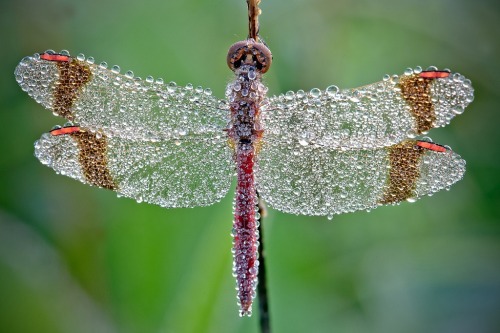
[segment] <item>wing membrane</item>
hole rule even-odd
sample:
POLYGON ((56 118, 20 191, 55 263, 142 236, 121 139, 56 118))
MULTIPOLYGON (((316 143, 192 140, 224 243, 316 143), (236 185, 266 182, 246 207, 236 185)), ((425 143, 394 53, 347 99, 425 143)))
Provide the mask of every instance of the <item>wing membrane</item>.
POLYGON ((262 121, 267 139, 283 142, 290 142, 298 137, 302 145, 318 145, 331 148, 350 149, 372 148, 389 146, 408 138, 425 132, 432 128, 444 126, 457 114, 461 113, 473 99, 473 89, 470 82, 461 75, 437 71, 423 72, 416 70, 407 70, 403 76, 386 76, 383 81, 354 89, 339 90, 336 86, 330 86, 324 92, 314 88, 310 93, 292 92, 271 98, 262 115, 262 121))
POLYGON ((225 104, 212 96, 210 89, 195 88, 191 86, 179 87, 174 83, 166 84, 151 79, 141 80, 130 74, 122 75, 116 70, 111 70, 88 61, 71 58, 67 61, 47 61, 36 55, 24 58, 15 70, 16 80, 24 90, 39 103, 61 116, 93 131, 100 131, 109 135, 142 140, 162 140, 187 136, 217 137, 222 135, 222 129, 226 127, 227 110, 225 104))
POLYGON ((177 141, 171 140, 154 142, 132 140, 119 137, 107 137, 82 131, 71 134, 59 135, 44 134, 35 144, 35 154, 42 163, 52 168, 57 172, 88 184, 115 190, 119 195, 166 207, 188 207, 209 205, 221 199, 228 191, 234 171, 232 163, 232 153, 225 140, 191 140, 177 141))
POLYGON ((265 143, 259 156, 256 175, 258 192, 271 207, 288 213, 310 215, 323 215, 327 216, 359 210, 373 209, 382 204, 392 204, 405 200, 412 200, 448 187, 460 180, 465 170, 465 162, 456 154, 447 148, 442 152, 425 149, 416 145, 417 141, 405 141, 395 146, 373 149, 362 149, 341 151, 333 149, 303 147, 298 143, 285 146, 271 143, 265 143))

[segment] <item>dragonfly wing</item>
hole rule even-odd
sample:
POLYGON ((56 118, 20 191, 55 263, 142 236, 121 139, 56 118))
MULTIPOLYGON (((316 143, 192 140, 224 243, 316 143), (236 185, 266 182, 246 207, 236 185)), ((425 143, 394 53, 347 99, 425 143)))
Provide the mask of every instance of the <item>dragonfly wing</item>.
POLYGON ((372 209, 384 204, 393 204, 406 200, 412 201, 418 198, 448 187, 460 180, 465 171, 465 161, 452 151, 441 146, 421 141, 408 140, 392 146, 372 149, 340 150, 317 147, 304 147, 297 143, 283 146, 272 142, 264 143, 258 159, 258 166, 256 174, 257 188, 263 199, 273 208, 289 213, 309 215, 323 215, 328 216, 352 211, 372 209))
POLYGON ((426 132, 432 128, 444 126, 457 114, 462 113, 464 109, 473 99, 473 89, 470 81, 459 74, 435 70, 425 71, 408 69, 402 76, 386 76, 383 81, 354 89, 339 90, 336 86, 330 86, 324 91, 315 88, 308 93, 301 91, 295 93, 291 92, 270 98, 262 114, 262 121, 266 137, 270 140, 289 142, 298 137, 303 145, 314 144, 334 148, 352 149, 371 148, 389 146, 404 140, 426 132))
POLYGON ((135 140, 118 137, 109 137, 74 128, 66 128, 66 134, 56 135, 45 133, 35 144, 35 155, 44 164, 52 168, 58 173, 71 177, 85 183, 113 190, 122 196, 167 207, 188 207, 209 205, 221 199, 228 191, 234 171, 232 163, 232 152, 224 139, 212 140, 165 140, 156 142, 135 140))
POLYGON ((172 82, 166 85, 160 80, 134 78, 132 73, 119 74, 119 68, 106 69, 105 64, 99 65, 93 64, 93 59, 81 60, 67 56, 45 53, 24 58, 15 70, 16 79, 21 87, 25 91, 39 103, 51 110, 56 115, 62 116, 84 128, 116 136, 140 140, 162 140, 202 134, 205 138, 209 135, 220 136, 227 123, 226 105, 212 96, 210 90, 192 86, 178 87, 172 82))

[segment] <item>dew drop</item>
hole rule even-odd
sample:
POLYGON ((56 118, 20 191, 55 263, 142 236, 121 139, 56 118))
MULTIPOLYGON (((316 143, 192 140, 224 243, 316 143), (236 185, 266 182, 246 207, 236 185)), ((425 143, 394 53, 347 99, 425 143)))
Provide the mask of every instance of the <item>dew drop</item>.
POLYGON ((108 65, 107 62, 104 61, 100 63, 99 66, 100 68, 105 69, 109 66, 108 65))
POLYGON ((339 91, 339 89, 338 87, 334 85, 331 85, 327 87, 326 90, 327 95, 331 97, 331 96, 335 96, 339 91))
POLYGON ((177 86, 177 84, 173 81, 172 81, 168 83, 167 86, 167 90, 170 92, 174 92, 176 90, 177 86))
POLYGON ((250 70, 248 73, 248 77, 250 80, 254 80, 256 77, 256 72, 254 70, 250 70))
POLYGON ((117 74, 119 73, 121 69, 120 68, 118 65, 113 65, 115 66, 112 66, 111 70, 112 72, 117 74))
POLYGON ((463 113, 464 112, 464 108, 460 105, 455 105, 457 106, 452 107, 452 112, 458 115, 463 113))
POLYGON ((315 98, 319 98, 321 96, 321 92, 320 89, 316 88, 312 88, 314 89, 311 89, 309 93, 311 97, 315 98))
MULTIPOLYGON (((28 56, 24 57, 21 61, 21 64, 26 65, 27 65, 31 62, 32 58, 28 56)), ((40 56, 37 52, 33 57, 38 60, 39 60, 39 56, 40 56)))
POLYGON ((360 101, 359 94, 354 94, 351 96, 349 96, 349 100, 355 103, 358 103, 360 101))
POLYGON ((407 137, 410 138, 415 138, 418 134, 413 130, 409 130, 407 133, 407 137))
POLYGON ((76 60, 83 61, 85 60, 85 55, 83 53, 79 53, 76 58, 78 59, 76 60))
POLYGON ((454 73, 456 74, 453 74, 453 80, 456 82, 460 82, 464 83, 463 82, 465 79, 466 78, 462 75, 458 73, 454 73))
POLYGON ((308 145, 308 141, 304 140, 306 139, 301 139, 297 142, 302 146, 306 146, 308 145))

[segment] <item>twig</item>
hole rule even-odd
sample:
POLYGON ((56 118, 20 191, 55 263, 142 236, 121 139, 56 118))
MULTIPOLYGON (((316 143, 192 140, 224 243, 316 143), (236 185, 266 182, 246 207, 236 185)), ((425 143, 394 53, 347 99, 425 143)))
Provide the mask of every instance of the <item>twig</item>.
POLYGON ((258 17, 261 13, 261 9, 257 6, 260 4, 261 0, 247 0, 248 9, 249 25, 249 33, 248 38, 251 38, 258 42, 259 26, 258 17))
POLYGON ((263 232, 263 220, 266 215, 266 209, 264 204, 257 191, 258 201, 259 223, 260 245, 258 250, 259 254, 259 281, 257 287, 259 309, 260 323, 261 333, 270 333, 270 327, 269 304, 267 290, 266 265, 265 262, 264 241, 263 232))

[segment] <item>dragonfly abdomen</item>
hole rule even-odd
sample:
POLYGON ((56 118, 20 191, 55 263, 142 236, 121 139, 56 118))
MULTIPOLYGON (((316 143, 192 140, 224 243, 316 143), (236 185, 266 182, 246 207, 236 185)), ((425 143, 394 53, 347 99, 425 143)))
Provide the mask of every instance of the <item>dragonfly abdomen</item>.
POLYGON ((233 274, 236 278, 236 287, 238 291, 238 297, 240 308, 240 316, 251 315, 251 308, 257 283, 258 265, 258 260, 257 255, 259 234, 255 211, 257 200, 255 185, 254 169, 255 161, 255 149, 252 143, 243 143, 238 145, 236 152, 237 178, 237 185, 234 203, 233 242, 233 274))

